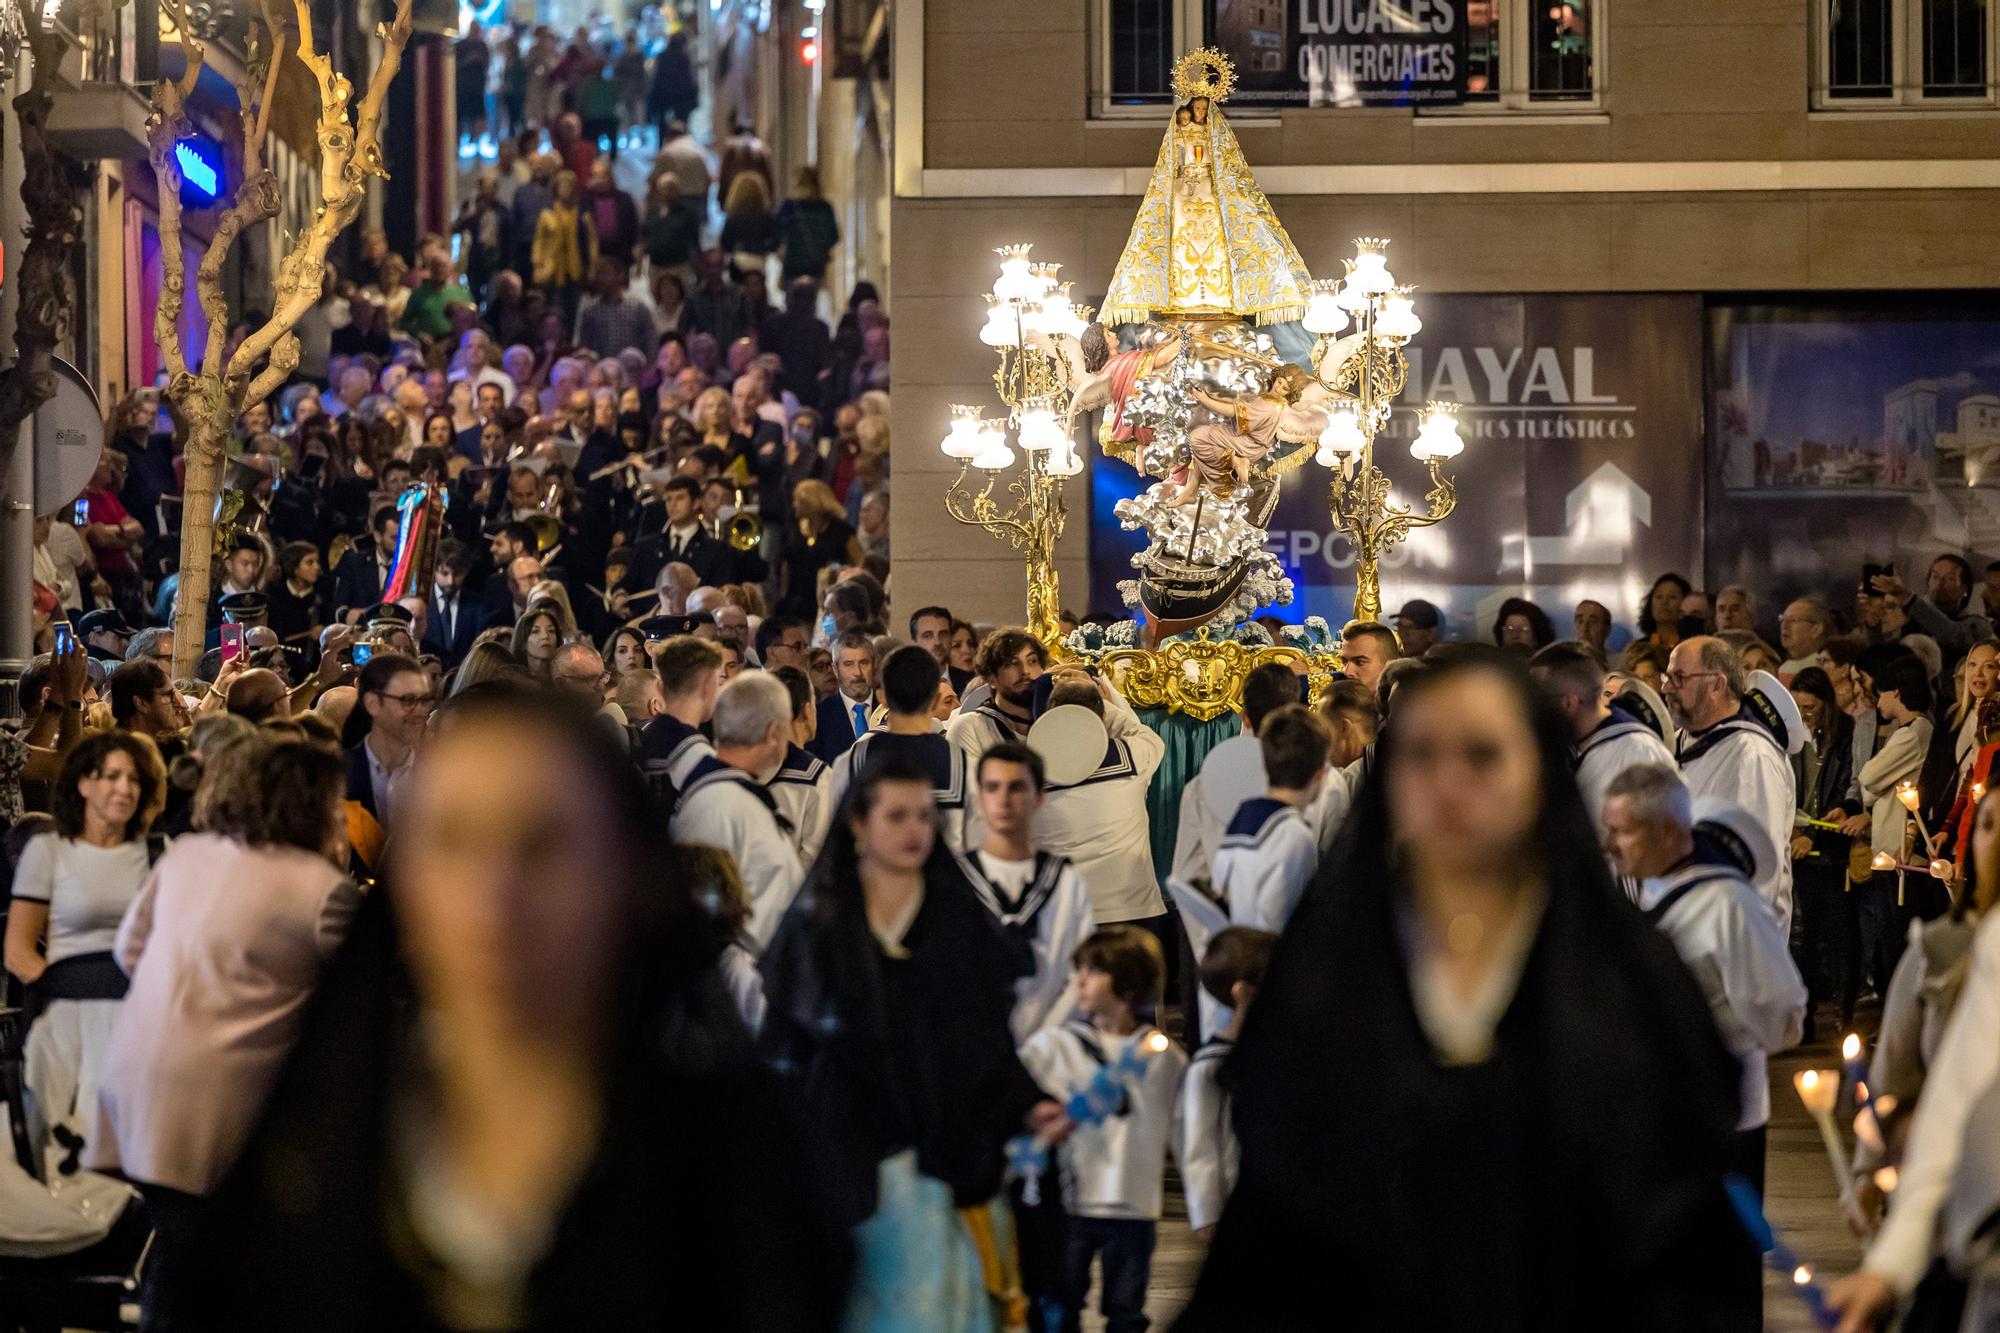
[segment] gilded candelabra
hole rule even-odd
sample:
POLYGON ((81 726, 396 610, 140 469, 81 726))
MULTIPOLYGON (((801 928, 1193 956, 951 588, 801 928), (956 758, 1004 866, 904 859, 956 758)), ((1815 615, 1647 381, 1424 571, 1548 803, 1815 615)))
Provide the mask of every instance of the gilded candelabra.
POLYGON ((1065 428, 1070 392, 1047 335, 1080 336, 1090 313, 1071 304, 1070 284, 1056 281, 1060 265, 1029 263, 1029 244, 1001 247, 1001 273, 988 300, 987 321, 979 337, 999 354, 993 385, 1006 410, 1003 420, 987 421, 977 405, 953 405, 951 425, 940 449, 962 463, 945 496, 945 510, 958 523, 981 528, 1023 553, 1026 564, 1026 627, 1043 643, 1054 647, 1059 638, 1060 594, 1053 553, 1064 528, 1063 481, 1083 470, 1081 457, 1065 428), (1002 475, 1017 462, 1010 432, 1025 458, 1021 471, 1005 484, 1006 504, 994 496, 1002 475), (974 470, 984 474, 983 483, 969 478, 974 470))
POLYGON ((1332 469, 1330 509, 1335 528, 1347 534, 1355 547, 1357 584, 1354 617, 1366 621, 1380 620, 1379 559, 1412 531, 1442 522, 1455 508, 1455 489, 1442 464, 1464 450, 1454 405, 1428 402, 1410 452, 1427 466, 1431 485, 1423 512, 1390 503, 1390 480, 1375 462, 1374 441, 1389 422, 1393 403, 1404 389, 1408 369, 1403 347, 1421 328, 1409 286, 1398 286, 1386 266, 1386 239, 1360 238, 1343 280, 1316 280, 1303 323, 1308 331, 1320 336, 1313 357, 1327 386, 1352 398, 1332 408, 1330 424, 1322 435, 1316 461, 1332 469), (1351 348, 1337 366, 1320 365, 1351 315, 1357 325, 1351 348))

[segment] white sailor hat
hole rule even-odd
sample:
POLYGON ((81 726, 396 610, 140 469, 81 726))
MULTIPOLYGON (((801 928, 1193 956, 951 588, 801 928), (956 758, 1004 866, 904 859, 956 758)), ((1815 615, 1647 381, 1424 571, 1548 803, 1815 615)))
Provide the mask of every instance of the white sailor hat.
POLYGON ((1769 833, 1751 813, 1741 807, 1717 797, 1707 796, 1695 800, 1691 810, 1694 830, 1707 836, 1746 877, 1754 881, 1761 872, 1776 865, 1777 852, 1769 833))
POLYGON ((1657 734, 1671 753, 1676 749, 1678 734, 1669 709, 1661 695, 1642 679, 1634 675, 1626 675, 1613 698, 1622 708, 1657 734))
POLYGON ((1788 755, 1796 755, 1803 749, 1806 738, 1806 729, 1800 712, 1788 689, 1768 671, 1758 670, 1750 672, 1742 702, 1745 709, 1773 734, 1788 755))
POLYGON ((1244 801, 1265 794, 1268 784, 1260 741, 1253 735, 1240 734, 1222 742, 1209 751, 1200 768, 1201 799, 1211 816, 1227 825, 1244 801))
POLYGON ((1027 745, 1042 757, 1048 784, 1053 787, 1074 785, 1098 770, 1103 765, 1109 745, 1108 732, 1102 719, 1088 707, 1078 704, 1064 704, 1047 710, 1034 722, 1027 736, 1027 745))

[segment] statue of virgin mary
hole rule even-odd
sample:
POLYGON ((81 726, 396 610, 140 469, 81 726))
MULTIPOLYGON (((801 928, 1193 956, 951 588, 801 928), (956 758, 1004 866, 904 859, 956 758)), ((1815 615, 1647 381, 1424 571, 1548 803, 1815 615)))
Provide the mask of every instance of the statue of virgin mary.
POLYGON ((1142 322, 1154 317, 1246 320, 1266 325, 1298 319, 1305 313, 1311 278, 1301 258, 1258 185, 1219 107, 1235 81, 1230 61, 1219 52, 1203 48, 1189 53, 1175 67, 1173 82, 1178 101, 1128 241, 1112 277, 1100 318, 1107 325, 1142 322))

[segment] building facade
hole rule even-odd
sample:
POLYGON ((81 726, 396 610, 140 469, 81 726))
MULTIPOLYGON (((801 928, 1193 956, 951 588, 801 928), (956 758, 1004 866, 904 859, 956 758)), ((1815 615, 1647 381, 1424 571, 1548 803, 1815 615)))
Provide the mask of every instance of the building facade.
MULTIPOLYGON (((1455 396, 1475 419, 1460 479, 1461 509, 1428 557, 1417 542, 1384 570, 1384 603, 1435 593, 1470 618, 1507 588, 1546 599, 1598 595, 1626 622, 1656 560, 1707 582, 1852 583, 1851 547, 1876 543, 1880 556, 1963 535, 1986 498, 1959 495, 1936 478, 1937 422, 1957 423, 1968 468, 1986 463, 1977 396, 1994 390, 1976 347, 1999 316, 2000 103, 1995 102, 1995 15, 1959 0, 1548 5, 1512 0, 1415 8, 1456 12, 1454 104, 1371 106, 1355 89, 1391 64, 1358 63, 1331 33, 1369 20, 1371 0, 1051 0, 1033 6, 933 0, 896 8, 894 235, 897 249, 893 532, 899 605, 941 601, 986 622, 1021 619, 1020 560, 1001 543, 952 523, 941 500, 957 465, 938 451, 951 403, 993 403, 991 354, 976 337, 999 245, 1028 241, 1095 305, 1124 244, 1171 111, 1165 73, 1178 53, 1211 40, 1269 52, 1282 25, 1285 66, 1243 82, 1224 110, 1250 164, 1315 276, 1337 276, 1354 236, 1386 237, 1398 279, 1416 283, 1428 328, 1414 343, 1411 398, 1455 396), (1583 531, 1607 486, 1644 490, 1621 534, 1583 531), (1928 439, 1894 432, 1898 388, 1919 378, 1939 382, 1923 409, 1928 439), (1861 458, 1817 510, 1800 472, 1852 456, 1861 458)), ((1107 519, 1102 465, 1071 481, 1060 565, 1065 606, 1103 612, 1130 536, 1107 519)), ((1339 616, 1345 544, 1324 525, 1324 485, 1308 469, 1287 484, 1296 520, 1272 537, 1301 586, 1299 609, 1339 616)), ((1423 490, 1406 457, 1384 463, 1401 486, 1423 490)))

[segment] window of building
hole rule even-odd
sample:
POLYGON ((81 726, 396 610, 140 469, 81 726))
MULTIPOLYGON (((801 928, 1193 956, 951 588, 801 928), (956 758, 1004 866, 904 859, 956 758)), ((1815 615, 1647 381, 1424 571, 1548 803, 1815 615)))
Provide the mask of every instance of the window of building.
POLYGON ((1987 0, 1821 0, 1814 10, 1817 27, 1814 105, 1822 109, 1864 109, 1884 107, 1963 108, 1968 102, 1992 104, 1995 100, 1996 29, 1987 0))
MULTIPOLYGON (((1239 85, 1230 109, 1238 119, 1268 107, 1406 104, 1428 111, 1593 110, 1601 83, 1602 39, 1598 19, 1603 0, 1471 0, 1435 11, 1454 15, 1460 29, 1443 41, 1460 72, 1450 96, 1438 101, 1400 100, 1379 81, 1359 91, 1342 67, 1329 67, 1321 57, 1342 40, 1328 35, 1346 6, 1329 6, 1326 0, 1098 0, 1092 9, 1095 56, 1092 114, 1103 119, 1142 114, 1171 100, 1171 70, 1179 54, 1199 44, 1216 45, 1236 63, 1239 85)), ((1979 7, 1984 0, 1962 0, 1967 6, 1979 7)))
POLYGON ((1597 66, 1601 55, 1596 0, 1467 0, 1465 5, 1467 78, 1464 104, 1476 108, 1531 109, 1541 111, 1594 108, 1597 102, 1597 66))

